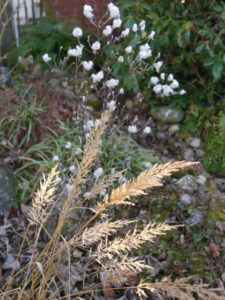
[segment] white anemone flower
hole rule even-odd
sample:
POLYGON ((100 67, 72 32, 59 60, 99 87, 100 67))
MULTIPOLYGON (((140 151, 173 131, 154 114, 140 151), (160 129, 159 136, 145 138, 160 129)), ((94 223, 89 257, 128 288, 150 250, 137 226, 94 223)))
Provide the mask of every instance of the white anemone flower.
POLYGON ((135 24, 133 24, 132 29, 133 32, 137 32, 138 30, 138 26, 135 22, 135 24))
POLYGON ((70 149, 72 145, 71 142, 67 142, 65 146, 66 149, 70 149))
POLYGON ((120 18, 120 12, 118 7, 111 2, 111 3, 108 4, 108 8, 110 16, 111 19, 115 19, 120 18))
POLYGON ((98 180, 100 176, 101 177, 103 174, 103 168, 99 167, 99 168, 95 170, 93 174, 96 180, 98 180))
POLYGON ((128 132, 131 133, 137 133, 138 131, 137 126, 135 125, 129 125, 128 128, 128 132))
POLYGON ((51 61, 51 58, 47 53, 43 55, 42 58, 45 63, 49 63, 47 62, 51 61))
POLYGON ((143 31, 145 30, 146 23, 145 20, 142 20, 139 24, 140 30, 143 31))
POLYGON ((113 29, 119 28, 121 26, 122 22, 122 20, 118 18, 119 19, 114 19, 113 22, 113 26, 112 24, 113 29))
POLYGON ((58 161, 59 161, 59 157, 56 155, 54 155, 52 159, 53 162, 58 161))
POLYGON ((119 56, 118 58, 118 62, 123 63, 124 61, 124 57, 123 56, 119 56))
POLYGON ((170 85, 170 87, 174 89, 179 87, 179 84, 177 80, 175 78, 170 85))
POLYGON ((103 31, 103 35, 106 36, 112 35, 111 34, 113 29, 112 28, 110 25, 107 25, 103 31))
POLYGON ((111 79, 106 81, 106 86, 109 88, 115 88, 117 85, 118 87, 119 81, 118 79, 112 79, 114 78, 111 79))
POLYGON ((92 50, 95 52, 100 49, 101 45, 99 41, 94 42, 91 46, 92 50))
POLYGON ((104 78, 104 74, 103 71, 99 71, 98 73, 94 74, 91 75, 93 82, 94 83, 96 83, 100 81, 104 78))
POLYGON ((93 66, 93 61, 83 61, 82 64, 84 69, 87 71, 91 70, 93 66))
POLYGON ((159 80, 159 78, 155 76, 152 76, 150 79, 150 83, 154 85, 158 84, 159 80))
POLYGON ((140 49, 138 56, 141 58, 139 59, 146 59, 152 56, 152 52, 149 45, 146 43, 145 45, 141 45, 139 49, 140 49))
POLYGON ((150 40, 153 40, 155 35, 155 31, 151 31, 151 32, 148 37, 150 40))
POLYGON ((153 131, 152 130, 150 126, 146 126, 143 131, 145 134, 149 134, 153 131))
POLYGON ((121 32, 121 36, 124 37, 128 36, 130 32, 130 30, 131 29, 127 28, 121 32))
POLYGON ((127 54, 132 53, 133 49, 132 51, 132 46, 129 46, 125 48, 125 52, 129 53, 127 54))
POLYGON ((93 8, 89 5, 84 5, 83 9, 83 13, 86 18, 90 20, 93 19, 94 15, 93 12, 93 8))
POLYGON ((158 84, 153 87, 153 91, 157 94, 159 94, 160 93, 162 89, 162 85, 160 84, 158 84))
POLYGON ((83 32, 81 28, 77 27, 75 27, 72 32, 72 35, 77 38, 81 37, 83 34, 83 32))

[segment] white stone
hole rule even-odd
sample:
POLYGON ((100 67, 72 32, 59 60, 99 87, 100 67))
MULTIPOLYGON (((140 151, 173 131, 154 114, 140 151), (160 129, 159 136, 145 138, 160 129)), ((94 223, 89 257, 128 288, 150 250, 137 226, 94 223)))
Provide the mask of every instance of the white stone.
POLYGON ((206 181, 206 177, 203 175, 199 175, 197 178, 197 182, 202 185, 204 185, 206 181))
POLYGON ((186 194, 183 194, 180 196, 180 200, 183 204, 187 205, 191 203, 191 196, 190 195, 185 193, 186 194))
POLYGON ((180 130, 180 127, 178 125, 174 124, 175 125, 170 126, 168 130, 169 133, 173 135, 174 134, 180 130))
POLYGON ((189 145, 195 148, 199 148, 201 144, 201 140, 198 138, 194 138, 189 141, 189 145))
POLYGON ((5 270, 9 270, 14 268, 14 271, 18 271, 20 268, 20 263, 18 260, 17 262, 16 261, 16 259, 10 254, 8 254, 7 257, 7 259, 2 266, 2 269, 5 270), (16 262, 16 263, 16 265, 15 263, 16 262))

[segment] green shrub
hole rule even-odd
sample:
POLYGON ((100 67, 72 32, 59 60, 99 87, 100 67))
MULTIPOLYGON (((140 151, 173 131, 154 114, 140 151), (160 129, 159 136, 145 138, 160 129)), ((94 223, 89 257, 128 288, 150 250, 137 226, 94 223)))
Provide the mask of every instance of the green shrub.
MULTIPOLYGON (((224 92, 225 57, 224 53, 225 45, 223 37, 225 32, 224 24, 225 20, 225 4, 221 1, 197 1, 193 0, 187 1, 171 1, 157 0, 153 1, 141 0, 137 1, 133 0, 127 1, 120 0, 116 2, 120 7, 126 21, 127 26, 132 26, 134 19, 139 21, 146 19, 146 29, 155 31, 156 35, 151 44, 152 49, 160 52, 169 69, 183 84, 188 96, 180 99, 176 99, 176 104, 186 107, 193 103, 203 106, 205 106, 221 99, 221 96, 224 92)), ((141 78, 143 85, 146 85, 145 80, 141 78)))
POLYGON ((61 55, 64 56, 68 48, 73 44, 74 40, 71 35, 71 28, 67 26, 56 18, 44 18, 39 24, 35 25, 27 25, 24 29, 24 33, 20 39, 20 44, 18 48, 13 48, 10 52, 8 56, 8 61, 11 66, 14 65, 17 61, 18 56, 22 56, 22 57, 28 53, 33 56, 36 62, 41 62, 43 54, 48 53, 53 57, 56 57, 58 61, 59 59, 58 55, 59 51, 61 55))

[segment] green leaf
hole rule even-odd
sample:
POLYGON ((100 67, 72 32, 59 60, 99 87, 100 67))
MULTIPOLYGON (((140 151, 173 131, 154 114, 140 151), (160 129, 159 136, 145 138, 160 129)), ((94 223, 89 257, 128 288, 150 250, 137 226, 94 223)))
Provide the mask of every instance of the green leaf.
POLYGON ((177 41, 178 46, 182 48, 183 46, 183 42, 180 36, 179 38, 178 36, 177 41))
POLYGON ((200 53, 203 49, 205 45, 206 44, 200 44, 200 45, 196 47, 195 51, 198 53, 200 53))
POLYGON ((208 58, 204 60, 203 65, 206 66, 206 67, 211 65, 215 63, 215 59, 213 58, 208 58))
POLYGON ((216 6, 215 5, 214 10, 218 12, 222 12, 223 11, 223 7, 221 6, 216 6))
POLYGON ((225 53, 223 56, 223 61, 225 64, 225 53))
POLYGON ((219 63, 215 63, 213 66, 213 70, 211 71, 213 71, 213 75, 215 79, 219 79, 221 75, 221 73, 223 69, 223 65, 219 63))

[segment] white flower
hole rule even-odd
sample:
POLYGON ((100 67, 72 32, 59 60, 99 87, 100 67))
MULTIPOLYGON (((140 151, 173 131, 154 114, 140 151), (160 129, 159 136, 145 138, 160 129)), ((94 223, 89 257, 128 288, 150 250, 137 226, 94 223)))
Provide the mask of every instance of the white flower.
POLYGON ((180 95, 182 95, 186 94, 186 92, 183 88, 180 92, 180 95))
POLYGON ((150 78, 150 83, 154 85, 158 84, 159 80, 159 78, 154 76, 150 78))
POLYGON ((106 194, 107 190, 105 189, 104 189, 100 192, 100 196, 104 197, 106 194))
POLYGON ((70 149, 72 145, 71 142, 67 142, 65 146, 66 149, 70 149))
POLYGON ((142 20, 139 24, 141 32, 142 31, 146 30, 145 29, 146 24, 145 20, 142 20))
POLYGON ((177 80, 175 78, 170 85, 171 87, 171 88, 175 89, 175 88, 179 87, 179 84, 177 80))
POLYGON ((52 159, 53 163, 54 162, 59 160, 59 157, 56 155, 54 155, 52 159))
POLYGON ((121 174, 118 180, 118 183, 121 184, 125 183, 127 181, 126 177, 125 177, 122 175, 121 174))
POLYGON ((105 36, 109 36, 112 32, 113 29, 112 28, 110 25, 107 25, 103 31, 103 35, 105 36))
POLYGON ((91 47, 94 52, 95 52, 100 49, 101 45, 100 42, 97 41, 93 43, 91 47))
POLYGON ((121 36, 124 37, 128 36, 130 32, 130 30, 131 29, 127 28, 121 32, 121 36))
POLYGON ((77 38, 82 36, 83 32, 81 28, 77 27, 73 29, 72 34, 73 36, 77 38))
POLYGON ((43 55, 42 58, 45 63, 49 62, 51 60, 51 56, 50 58, 49 55, 47 53, 43 55))
POLYGON ((138 27, 136 23, 134 25, 133 23, 132 30, 133 32, 137 32, 138 31, 138 27))
POLYGON ((75 165, 71 165, 69 168, 70 172, 74 172, 76 168, 75 165))
POLYGON ((77 57, 82 56, 83 46, 84 45, 77 45, 76 48, 72 49, 69 49, 68 52, 68 56, 72 56, 77 57))
POLYGON ((162 95, 167 97, 174 93, 173 88, 172 90, 171 86, 167 85, 163 85, 162 88, 162 95))
POLYGON ((128 132, 131 133, 137 133, 138 130, 136 125, 131 125, 129 126, 128 127, 128 132))
POLYGON ((109 3, 108 5, 108 9, 110 14, 110 18, 113 19, 120 18, 120 12, 118 7, 112 3, 109 3))
POLYGON ((145 134, 149 134, 153 131, 152 130, 150 126, 146 126, 143 131, 145 134))
POLYGON ((119 56, 118 61, 119 62, 123 63, 124 61, 124 57, 123 56, 119 56))
POLYGON ((168 78, 166 79, 169 81, 173 81, 174 77, 172 74, 169 74, 168 78))
POLYGON ((162 85, 160 84, 158 84, 153 87, 153 91, 157 94, 159 94, 160 93, 162 89, 162 85))
POLYGON ((96 125, 97 123, 98 127, 101 123, 101 120, 100 119, 96 119, 95 122, 96 125))
POLYGON ((86 140, 87 139, 90 137, 90 133, 86 133, 85 136, 86 140))
POLYGON ((165 73, 161 73, 160 76, 160 77, 163 81, 165 78, 165 73))
POLYGON ((155 35, 155 31, 151 31, 151 32, 148 37, 149 39, 153 40, 155 35))
POLYGON ((91 76, 94 84, 95 83, 96 83, 100 81, 104 78, 104 73, 101 71, 97 72, 99 73, 93 74, 91 76))
POLYGON ((128 53, 132 53, 132 46, 129 46, 125 48, 125 51, 128 53))
POLYGON ((108 88, 112 88, 116 87, 119 83, 119 80, 117 79, 111 79, 106 81, 106 85, 108 88))
POLYGON ((82 64, 84 69, 87 71, 91 70, 93 66, 93 61, 88 61, 90 62, 86 61, 83 61, 82 64))
POLYGON ((107 103, 107 108, 110 108, 115 106, 116 101, 112 100, 111 101, 107 103))
POLYGON ((89 5, 84 5, 83 9, 83 13, 86 18, 91 19, 94 17, 93 10, 93 8, 89 5))
POLYGON ((103 168, 99 167, 99 168, 95 170, 93 174, 96 179, 97 181, 101 175, 102 177, 103 172, 103 168))
POLYGON ((115 19, 114 18, 112 27, 115 29, 120 27, 122 23, 121 19, 115 19))
POLYGON ((141 45, 139 49, 140 49, 139 54, 138 54, 140 58, 140 59, 144 59, 148 58, 152 56, 152 52, 149 45, 146 43, 145 45, 141 45))
POLYGON ((94 128, 94 122, 92 120, 88 120, 87 125, 86 123, 86 127, 89 131, 93 126, 94 128))
POLYGON ((164 61, 158 61, 158 62, 153 64, 153 66, 158 73, 159 73, 161 66, 162 68, 163 62, 164 61))
POLYGON ((83 196, 86 198, 90 196, 91 194, 91 192, 86 192, 86 194, 85 192, 83 196))
POLYGON ((120 87, 119 94, 124 94, 124 90, 125 89, 121 88, 120 87))
POLYGON ((79 147, 75 150, 75 154, 78 155, 82 153, 82 151, 79 147))

